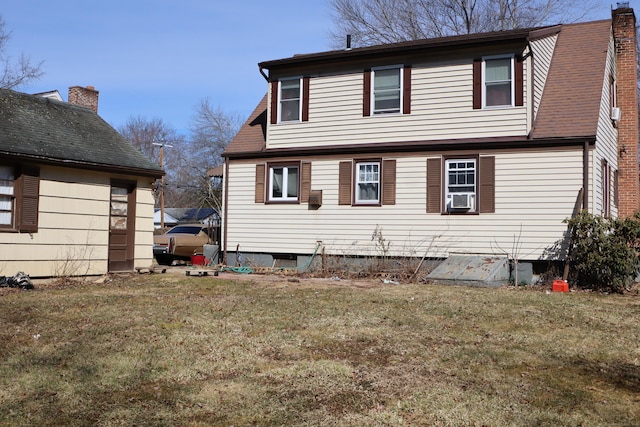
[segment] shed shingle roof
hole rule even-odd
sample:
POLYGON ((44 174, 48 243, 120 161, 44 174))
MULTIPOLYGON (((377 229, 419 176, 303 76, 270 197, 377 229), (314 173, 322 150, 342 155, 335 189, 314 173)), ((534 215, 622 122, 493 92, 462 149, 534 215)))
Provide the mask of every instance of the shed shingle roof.
POLYGON ((160 177, 163 173, 162 169, 147 158, 99 116, 88 108, 4 89, 0 89, 0 155, 40 162, 59 164, 71 167, 109 171, 153 177, 160 177))

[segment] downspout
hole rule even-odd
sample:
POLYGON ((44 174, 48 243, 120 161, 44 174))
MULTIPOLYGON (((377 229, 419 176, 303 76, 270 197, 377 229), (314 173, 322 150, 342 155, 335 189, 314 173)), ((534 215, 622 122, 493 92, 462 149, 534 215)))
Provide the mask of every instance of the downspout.
POLYGON ((229 157, 225 157, 224 187, 224 209, 223 216, 224 214, 223 230, 223 259, 222 261, 223 265, 227 265, 227 237, 228 209, 228 200, 229 166, 229 157))
POLYGON ((583 147, 583 190, 584 188, 583 195, 583 208, 588 210, 589 202, 589 142, 585 140, 583 147))

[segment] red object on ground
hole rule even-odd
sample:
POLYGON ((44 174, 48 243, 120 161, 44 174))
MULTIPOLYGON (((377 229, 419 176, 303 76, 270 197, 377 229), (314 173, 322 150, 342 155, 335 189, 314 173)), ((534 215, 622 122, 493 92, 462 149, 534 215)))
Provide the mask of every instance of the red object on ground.
POLYGON ((552 285, 552 291, 555 292, 568 292, 569 290, 569 286, 567 282, 563 280, 555 280, 552 285))
POLYGON ((192 255, 191 258, 191 264, 194 265, 204 265, 205 261, 205 257, 206 256, 197 254, 198 255, 192 255))

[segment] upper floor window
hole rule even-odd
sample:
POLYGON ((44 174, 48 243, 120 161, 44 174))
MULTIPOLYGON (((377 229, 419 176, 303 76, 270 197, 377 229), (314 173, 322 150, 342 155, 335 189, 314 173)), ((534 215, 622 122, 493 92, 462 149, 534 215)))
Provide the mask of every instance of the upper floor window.
POLYGON ((279 81, 279 118, 280 122, 300 121, 301 111, 302 87, 300 78, 296 78, 294 79, 287 79, 279 81))
POLYGON ((400 67, 377 69, 372 70, 373 78, 373 114, 400 113, 402 95, 402 75, 400 67))
POLYGON ((9 227, 13 228, 15 216, 15 201, 14 180, 15 178, 13 168, 4 166, 0 166, 0 227, 9 227))
POLYGON ((477 192, 476 182, 477 182, 476 176, 477 172, 476 163, 476 159, 449 159, 445 161, 446 177, 446 203, 447 211, 475 211, 476 192, 477 192))
POLYGON ((524 59, 519 55, 502 55, 500 56, 490 56, 473 60, 473 109, 503 107, 524 106, 524 59))
POLYGON ((363 116, 379 115, 393 113, 410 114, 411 110, 411 72, 412 68, 409 64, 402 66, 393 66, 376 68, 364 71, 363 116))
POLYGON ((298 202, 299 187, 299 164, 292 164, 288 165, 269 165, 269 201, 275 201, 298 202))
POLYGON ((513 71, 513 56, 508 57, 495 57, 485 58, 484 63, 484 104, 487 107, 504 106, 513 106, 513 84, 514 80, 513 71))

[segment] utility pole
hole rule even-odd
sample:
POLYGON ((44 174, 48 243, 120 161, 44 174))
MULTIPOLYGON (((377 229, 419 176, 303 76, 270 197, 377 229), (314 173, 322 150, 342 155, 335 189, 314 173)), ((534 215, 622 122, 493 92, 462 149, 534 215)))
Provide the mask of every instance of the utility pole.
MULTIPOLYGON (((161 216, 160 222, 161 230, 164 230, 164 177, 165 173, 161 177, 159 200, 161 216)), ((174 146, 165 144, 163 140, 159 143, 153 143, 151 144, 160 147, 159 155, 159 159, 160 167, 163 168, 163 150, 165 146, 171 148, 174 146)))

